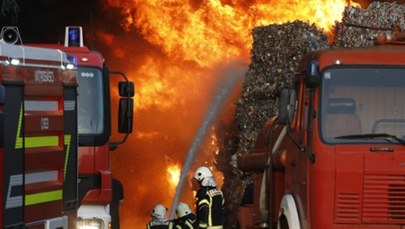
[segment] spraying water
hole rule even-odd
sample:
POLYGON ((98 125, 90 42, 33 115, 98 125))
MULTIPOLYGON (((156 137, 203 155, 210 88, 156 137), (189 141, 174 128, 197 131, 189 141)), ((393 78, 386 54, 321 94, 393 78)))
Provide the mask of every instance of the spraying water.
POLYGON ((211 125, 220 109, 223 105, 232 90, 235 86, 237 82, 241 80, 246 70, 245 66, 240 66, 236 67, 234 66, 225 73, 224 81, 220 85, 215 95, 214 99, 207 112, 205 117, 189 150, 182 168, 180 177, 179 182, 176 189, 176 193, 174 198, 172 204, 170 215, 170 219, 174 219, 175 210, 179 200, 182 190, 186 176, 191 165, 194 160, 196 153, 203 140, 206 135, 207 131, 211 125))

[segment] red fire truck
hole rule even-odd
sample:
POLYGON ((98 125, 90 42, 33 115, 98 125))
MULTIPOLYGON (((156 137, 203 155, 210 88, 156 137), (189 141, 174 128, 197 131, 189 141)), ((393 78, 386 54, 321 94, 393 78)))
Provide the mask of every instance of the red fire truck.
POLYGON ((72 59, 73 63, 77 66, 78 74, 78 112, 79 154, 78 160, 79 164, 79 199, 81 204, 78 213, 78 228, 101 228, 106 229, 111 227, 111 216, 109 211, 110 205, 113 201, 112 191, 113 193, 112 178, 110 160, 110 151, 116 149, 118 145, 124 143, 132 130, 134 85, 129 81, 124 73, 109 70, 102 54, 87 47, 84 44, 82 27, 66 27, 65 40, 64 46, 58 46, 57 48, 67 53, 72 59), (118 86, 119 101, 118 118, 118 131, 125 134, 123 141, 115 142, 110 141, 112 120, 111 115, 110 75, 118 75, 124 78, 125 81, 121 81, 118 86))
POLYGON ((309 54, 303 58, 296 74, 294 88, 281 90, 279 116, 271 118, 259 133, 254 153, 242 156, 237 160, 240 170, 253 172, 253 204, 242 206, 239 210, 239 222, 242 228, 321 229, 330 228, 392 228, 405 229, 405 102, 405 44, 404 33, 394 32, 390 35, 382 38, 397 38, 397 40, 377 39, 376 45, 368 47, 320 50, 309 54))
POLYGON ((78 96, 78 142, 79 146, 78 153, 79 189, 78 194, 80 205, 78 212, 78 228, 97 228, 104 229, 111 228, 112 217, 110 214, 110 205, 113 201, 112 196, 113 189, 111 168, 110 161, 110 151, 116 149, 118 145, 124 143, 132 130, 134 85, 129 81, 124 73, 116 71, 110 71, 101 53, 90 49, 84 44, 83 33, 82 27, 78 26, 66 27, 65 34, 65 40, 63 45, 51 44, 37 44, 33 46, 44 47, 62 50, 67 53, 68 57, 77 68, 78 96), (110 138, 112 130, 111 125, 112 121, 111 114, 110 75, 117 75, 123 77, 124 81, 119 82, 118 89, 119 98, 118 121, 118 132, 125 134, 122 140, 118 142, 112 142, 110 138))
POLYGON ((77 71, 73 70, 74 66, 69 61, 66 54, 60 50, 30 47, 12 44, 15 36, 7 29, 1 31, 0 50, 0 159, 1 167, 0 172, 1 192, 0 224, 2 228, 43 228, 47 229, 62 228, 74 228, 78 205, 77 187, 77 84, 76 77, 77 71))

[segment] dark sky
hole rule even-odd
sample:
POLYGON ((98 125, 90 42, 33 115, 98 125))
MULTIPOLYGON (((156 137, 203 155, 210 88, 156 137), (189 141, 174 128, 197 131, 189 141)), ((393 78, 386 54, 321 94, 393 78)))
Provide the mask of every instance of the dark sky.
POLYGON ((127 31, 121 26, 123 18, 120 9, 111 7, 106 5, 107 0, 0 0, 0 10, 5 3, 16 2, 19 9, 17 13, 12 9, 7 12, 5 16, 0 16, 0 29, 4 26, 17 26, 19 30, 23 44, 46 43, 64 43, 65 26, 83 26, 83 32, 85 45, 92 49, 100 51, 104 55, 111 68, 123 67, 116 65, 121 65, 122 60, 115 57, 112 51, 118 47, 122 46, 123 42, 130 46, 124 48, 127 50, 137 49, 137 53, 141 53, 141 49, 148 46, 136 30, 127 31), (113 35, 120 42, 112 47, 97 36, 101 33, 113 35))
MULTIPOLYGON (((120 34, 120 19, 119 9, 114 9, 105 5, 107 0, 0 0, 0 7, 2 11, 6 10, 6 16, 0 16, 0 27, 7 26, 18 26, 24 44, 25 43, 56 43, 63 40, 64 36, 64 27, 70 25, 79 26, 83 26, 86 36, 91 36, 91 33, 101 29, 109 33, 116 34, 120 34), (5 5, 9 5, 15 1, 18 5, 19 11, 15 12, 14 8, 8 9, 4 9, 5 5)), ((362 3, 366 5, 372 1, 369 0, 353 0, 362 3)), ((396 0, 397 3, 404 3, 405 0, 396 0)))
POLYGON ((15 12, 14 7, 7 12, 5 17, 0 17, 0 26, 18 26, 23 42, 24 43, 42 43, 47 42, 52 43, 56 43, 63 40, 65 26, 72 25, 85 27, 86 31, 90 31, 91 27, 96 27, 104 23, 99 19, 102 19, 103 7, 98 3, 103 1, 101 0, 69 0, 65 1, 55 0, 0 0, 0 8, 4 3, 17 2, 20 11, 15 12))
MULTIPOLYGON (((111 28, 120 27, 111 25, 111 23, 119 23, 119 21, 110 20, 111 17, 118 16, 118 11, 105 6, 106 0, 0 0, 0 8, 5 5, 9 5, 14 2, 18 3, 19 11, 14 13, 14 9, 9 9, 9 12, 6 12, 6 17, 0 17, 0 26, 10 25, 14 26, 18 26, 24 42, 29 43, 41 41, 52 42, 52 39, 58 38, 58 33, 63 34, 65 25, 79 25, 88 27, 91 25, 95 27, 108 25, 111 28), (108 10, 109 18, 104 17, 108 10)), ((366 4, 372 2, 369 0, 353 0, 366 4)), ((398 3, 404 3, 405 0, 394 0, 398 3)), ((386 1, 390 3, 395 1, 386 1)), ((8 9, 2 9, 3 11, 8 9)))

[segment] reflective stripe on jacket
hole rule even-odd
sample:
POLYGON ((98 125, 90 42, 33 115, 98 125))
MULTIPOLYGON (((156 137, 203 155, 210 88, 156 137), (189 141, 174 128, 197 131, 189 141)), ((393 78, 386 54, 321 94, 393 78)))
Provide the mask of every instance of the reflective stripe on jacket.
POLYGON ((173 229, 173 224, 172 222, 167 220, 163 221, 151 220, 153 221, 148 222, 147 227, 145 228, 150 229, 173 229))
POLYGON ((192 213, 180 218, 179 218, 174 221, 175 228, 178 229, 198 229, 198 226, 196 216, 192 213))
POLYGON ((196 197, 197 201, 197 216, 198 224, 199 228, 216 229, 223 229, 223 216, 224 200, 223 195, 221 191, 215 187, 202 187, 197 193, 196 197))

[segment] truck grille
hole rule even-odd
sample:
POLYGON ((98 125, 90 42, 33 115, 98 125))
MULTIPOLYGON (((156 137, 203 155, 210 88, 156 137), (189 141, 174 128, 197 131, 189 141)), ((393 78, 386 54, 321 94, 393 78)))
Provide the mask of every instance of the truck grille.
POLYGON ((337 197, 337 199, 336 218, 338 222, 344 222, 349 223, 347 222, 357 223, 360 221, 361 217, 361 198, 359 194, 355 193, 340 193, 337 197))
POLYGON ((366 223, 390 223, 405 224, 405 175, 386 175, 366 174, 364 178, 362 216, 362 221, 366 223))

